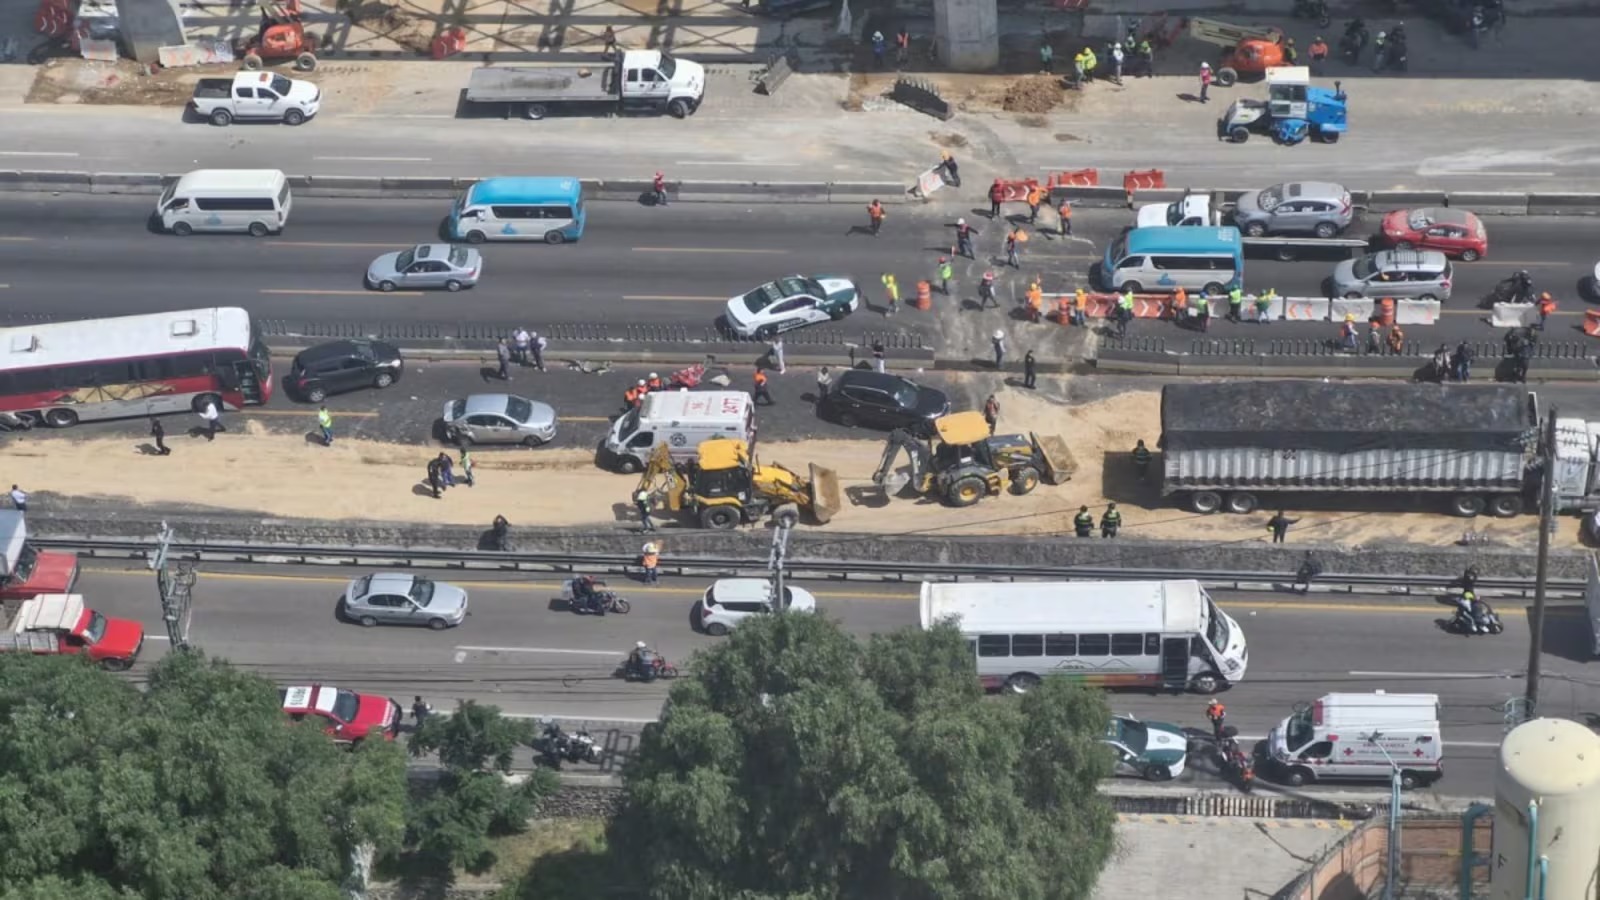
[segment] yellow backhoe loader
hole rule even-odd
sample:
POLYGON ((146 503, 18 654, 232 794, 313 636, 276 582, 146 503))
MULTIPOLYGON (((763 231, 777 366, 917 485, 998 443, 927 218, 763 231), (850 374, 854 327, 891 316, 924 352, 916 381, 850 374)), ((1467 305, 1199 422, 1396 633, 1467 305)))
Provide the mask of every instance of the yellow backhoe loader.
POLYGON ((666 444, 656 446, 641 480, 641 489, 664 492, 668 510, 689 512, 702 527, 723 530, 760 520, 770 513, 783 515, 784 506, 793 504, 797 511, 808 511, 818 524, 827 524, 842 506, 837 474, 831 469, 810 464, 808 478, 780 465, 762 465, 750 452, 744 441, 716 437, 700 443, 696 458, 679 466, 672 463, 666 444))
POLYGON ((1053 486, 1070 480, 1077 465, 1062 437, 1014 434, 990 435, 987 423, 980 412, 970 411, 946 415, 934 421, 934 438, 930 441, 899 428, 890 433, 881 463, 873 475, 873 483, 884 488, 899 452, 905 450, 911 464, 910 486, 917 494, 933 494, 954 507, 971 506, 987 495, 997 495, 1007 489, 1018 495, 1030 493, 1042 481, 1053 486))

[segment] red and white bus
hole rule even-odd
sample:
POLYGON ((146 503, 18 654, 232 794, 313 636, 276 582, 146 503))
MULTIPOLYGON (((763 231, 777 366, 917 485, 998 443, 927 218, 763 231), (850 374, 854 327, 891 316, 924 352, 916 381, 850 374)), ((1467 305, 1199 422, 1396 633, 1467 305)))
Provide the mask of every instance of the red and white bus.
POLYGON ((267 402, 273 387, 269 352, 245 309, 224 307, 0 328, 0 410, 62 428, 84 421, 202 410, 209 399, 224 411, 267 402))

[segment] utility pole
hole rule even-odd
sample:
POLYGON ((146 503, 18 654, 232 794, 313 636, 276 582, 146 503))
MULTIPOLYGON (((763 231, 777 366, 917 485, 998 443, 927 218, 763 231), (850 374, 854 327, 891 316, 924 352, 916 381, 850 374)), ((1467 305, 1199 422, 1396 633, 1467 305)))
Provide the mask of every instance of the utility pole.
POLYGON ((1542 637, 1545 619, 1550 532, 1553 525, 1555 498, 1556 428, 1557 410, 1553 407, 1549 412, 1541 453, 1542 467, 1542 480, 1540 490, 1540 516, 1535 593, 1531 622, 1531 632, 1523 714, 1530 719, 1537 714, 1541 671, 1542 637))
POLYGON ((170 547, 174 534, 167 522, 163 521, 157 536, 157 546, 148 566, 156 573, 158 592, 170 645, 176 650, 189 650, 187 637, 190 616, 192 589, 198 575, 192 562, 169 560, 170 547))
POLYGON ((774 608, 780 610, 786 608, 784 601, 784 587, 787 544, 792 527, 796 524, 796 517, 789 515, 785 515, 781 513, 774 516, 775 524, 768 565, 773 581, 773 595, 772 600, 774 608))

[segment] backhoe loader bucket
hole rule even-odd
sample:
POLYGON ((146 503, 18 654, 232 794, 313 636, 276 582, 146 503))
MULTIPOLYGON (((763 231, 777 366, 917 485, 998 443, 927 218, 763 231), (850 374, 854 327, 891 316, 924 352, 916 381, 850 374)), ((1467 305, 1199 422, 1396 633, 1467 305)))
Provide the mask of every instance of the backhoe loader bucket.
POLYGON ((1063 438, 1058 435, 1047 435, 1042 437, 1036 434, 1030 433, 1030 437, 1042 464, 1041 476, 1046 484, 1056 485, 1068 482, 1076 470, 1076 461, 1063 438))
POLYGON ((837 473, 831 469, 813 464, 809 464, 810 488, 810 503, 813 516, 820 525, 826 525, 842 507, 841 492, 837 473))

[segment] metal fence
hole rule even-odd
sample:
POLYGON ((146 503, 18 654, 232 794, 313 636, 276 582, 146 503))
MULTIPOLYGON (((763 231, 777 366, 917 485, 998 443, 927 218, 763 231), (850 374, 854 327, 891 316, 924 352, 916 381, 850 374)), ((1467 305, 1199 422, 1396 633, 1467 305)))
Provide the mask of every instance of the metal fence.
MULTIPOLYGON (((1488 897, 1488 860, 1492 850, 1492 815, 1415 815, 1402 817, 1398 823, 1399 863, 1394 873, 1394 900, 1456 900, 1488 897)), ((1304 874, 1273 896, 1273 900, 1375 900, 1386 895, 1391 837, 1387 815, 1376 815, 1354 828, 1347 836, 1322 854, 1304 874)))

